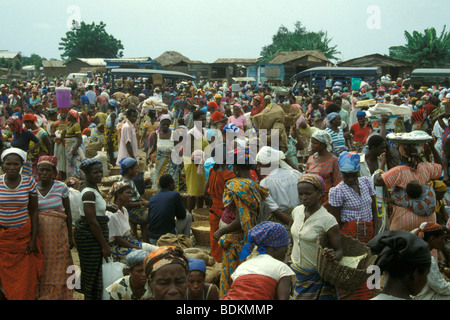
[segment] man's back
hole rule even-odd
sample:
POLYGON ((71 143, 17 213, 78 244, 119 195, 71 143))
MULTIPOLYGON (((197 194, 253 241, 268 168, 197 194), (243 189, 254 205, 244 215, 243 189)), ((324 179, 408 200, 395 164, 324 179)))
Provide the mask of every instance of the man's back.
POLYGON ((148 213, 149 237, 152 239, 157 239, 161 236, 167 233, 176 234, 175 227, 175 217, 178 219, 186 219, 186 211, 183 205, 180 193, 162 188, 159 193, 150 198, 148 206, 148 213))

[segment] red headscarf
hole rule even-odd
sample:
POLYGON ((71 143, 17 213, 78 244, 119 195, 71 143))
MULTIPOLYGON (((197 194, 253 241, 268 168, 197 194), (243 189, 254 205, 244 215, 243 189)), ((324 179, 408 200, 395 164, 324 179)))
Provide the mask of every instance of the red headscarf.
POLYGON ((28 121, 32 121, 34 124, 37 120, 37 117, 33 114, 28 114, 24 115, 22 120, 23 122, 28 121))
POLYGON ((218 103, 217 105, 216 101, 211 101, 206 104, 210 107, 213 107, 215 111, 216 110, 218 109, 218 103))
POLYGON ((421 224, 419 228, 414 230, 413 233, 423 239, 424 237, 424 233, 426 232, 430 232, 434 231, 443 230, 443 227, 440 225, 436 223, 430 222, 425 222, 421 224))
POLYGON ((22 134, 23 130, 23 124, 22 120, 19 116, 15 115, 14 115, 9 118, 8 119, 7 121, 10 126, 12 131, 17 133, 22 134))
POLYGON ((77 122, 79 121, 79 117, 80 117, 78 112, 75 110, 70 110, 69 113, 73 117, 77 120, 77 122))

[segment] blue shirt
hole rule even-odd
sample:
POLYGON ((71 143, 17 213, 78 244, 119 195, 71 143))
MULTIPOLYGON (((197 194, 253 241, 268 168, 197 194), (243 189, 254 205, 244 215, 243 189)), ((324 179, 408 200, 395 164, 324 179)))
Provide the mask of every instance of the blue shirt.
POLYGON ((148 206, 148 223, 149 237, 152 239, 158 239, 163 235, 168 234, 166 233, 176 234, 175 216, 178 219, 186 219, 186 211, 184 207, 180 193, 162 188, 159 193, 150 198, 148 206))
POLYGON ((89 101, 87 96, 86 95, 82 95, 80 98, 82 105, 87 105, 89 101))

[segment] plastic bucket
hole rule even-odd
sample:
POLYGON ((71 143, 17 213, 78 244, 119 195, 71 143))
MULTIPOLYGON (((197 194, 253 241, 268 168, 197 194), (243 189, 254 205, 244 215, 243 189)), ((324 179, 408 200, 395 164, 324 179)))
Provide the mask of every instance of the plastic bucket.
POLYGON ((57 108, 70 108, 71 106, 71 88, 65 87, 59 87, 55 89, 56 95, 57 108))
POLYGON ((352 82, 351 87, 352 85, 352 90, 359 91, 360 89, 361 82, 361 78, 352 78, 352 82))

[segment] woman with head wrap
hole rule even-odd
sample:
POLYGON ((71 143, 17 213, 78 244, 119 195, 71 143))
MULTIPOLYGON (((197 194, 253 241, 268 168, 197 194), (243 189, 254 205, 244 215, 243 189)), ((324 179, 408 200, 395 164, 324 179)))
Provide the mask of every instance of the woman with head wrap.
POLYGON ((102 260, 110 258, 111 250, 108 241, 109 237, 108 224, 109 219, 106 215, 106 211, 114 212, 117 211, 117 207, 113 205, 107 205, 98 188, 98 183, 102 182, 103 174, 103 167, 101 161, 95 158, 83 160, 79 168, 85 173, 85 180, 81 188, 81 192, 80 197, 82 202, 80 208, 80 219, 75 223, 74 234, 74 238, 80 260, 81 276, 81 286, 80 291, 83 293, 86 300, 101 300, 103 291, 102 270, 102 260))
POLYGON ((288 300, 291 292, 291 285, 294 274, 290 267, 283 262, 290 242, 288 232, 284 226, 275 222, 263 221, 251 229, 248 233, 248 242, 243 248, 240 257, 243 262, 238 266, 232 276, 232 285, 226 295, 221 298, 221 300, 288 300), (259 254, 250 259, 245 260, 252 252, 255 247, 259 254))
MULTIPOLYGON (((127 210, 127 206, 129 206, 132 199, 132 187, 127 181, 119 180, 113 184, 109 193, 112 197, 113 203, 117 206, 118 210, 114 213, 107 211, 106 214, 109 219, 108 223, 109 235, 109 241, 111 248, 113 259, 121 262, 133 251, 142 249, 148 252, 155 248, 155 247, 147 243, 136 240, 131 234, 129 211, 127 210)), ((143 234, 146 230, 148 234, 147 222, 141 228, 143 234)))
POLYGON ((39 177, 39 181, 37 185, 39 205, 38 204, 39 220, 39 238, 44 258, 44 269, 40 281, 38 289, 38 300, 73 300, 73 290, 68 288, 67 283, 70 274, 67 273, 68 267, 73 265, 72 256, 70 252, 74 245, 72 229, 72 217, 69 196, 69 189, 67 185, 60 181, 56 180, 58 175, 57 166, 57 158, 52 156, 41 156, 37 163, 37 170, 39 177))
MULTIPOLYGON (((436 258, 431 255, 431 266, 429 274, 427 276, 427 282, 424 288, 420 292, 420 293, 414 296, 414 299, 419 300, 450 300, 450 283, 444 277, 439 268, 436 258)), ((424 240, 429 246, 429 250, 443 251, 449 235, 449 230, 436 223, 428 223, 424 222, 420 227, 411 232, 424 240)))
MULTIPOLYGON (((184 151, 183 155, 187 192, 188 196, 186 209, 190 212, 196 208, 202 208, 204 205, 204 194, 206 182, 207 180, 203 168, 206 157, 207 148, 209 144, 207 137, 207 132, 205 128, 206 116, 202 111, 198 110, 194 112, 194 117, 195 127, 188 131, 187 139, 191 139, 190 152, 189 154, 184 151)), ((187 149, 190 145, 186 145, 187 149)))
POLYGON ((27 129, 23 129, 23 119, 21 113, 14 113, 7 121, 10 128, 13 134, 13 137, 11 141, 11 147, 18 148, 26 152, 27 154, 27 158, 23 166, 22 170, 22 174, 32 176, 32 162, 31 154, 41 146, 41 142, 31 131, 27 129), (32 141, 34 145, 30 147, 32 141))
POLYGON ((176 189, 179 185, 180 169, 179 164, 172 162, 172 153, 179 141, 174 141, 173 130, 170 129, 171 121, 171 117, 168 115, 162 115, 160 121, 160 125, 158 130, 154 136, 154 140, 150 150, 150 142, 149 145, 149 150, 147 156, 148 162, 150 158, 156 151, 155 166, 155 173, 152 182, 152 189, 158 189, 158 182, 160 177, 165 174, 171 174, 175 181, 176 189))
POLYGON ((349 150, 351 145, 347 131, 345 134, 341 124, 341 118, 338 112, 333 112, 328 114, 328 118, 329 126, 323 130, 330 134, 331 137, 333 150, 331 151, 337 158, 343 152, 349 150))
MULTIPOLYGON (((398 150, 402 165, 397 166, 384 173, 379 173, 374 176, 374 182, 376 186, 384 186, 391 190, 396 186, 406 189, 406 186, 412 181, 417 181, 421 186, 427 183, 431 180, 435 180, 440 178, 442 170, 441 160, 439 154, 434 147, 434 143, 431 139, 425 147, 431 149, 435 163, 423 162, 423 158, 421 154, 421 144, 399 143, 398 150)), ((419 227, 422 222, 436 222, 436 213, 426 216, 422 216, 409 209, 394 205, 392 214, 390 215, 389 226, 389 230, 404 230, 409 232, 414 229, 419 227)))
MULTIPOLYGON (((359 177, 360 163, 360 157, 358 153, 350 152, 343 152, 339 158, 339 167, 343 177, 343 181, 336 186, 330 189, 329 196, 329 203, 331 207, 331 212, 338 222, 342 233, 357 239, 361 242, 366 243, 371 240, 378 230, 378 214, 376 206, 376 202, 374 186, 370 177, 359 177)), ((353 292, 343 292, 340 299, 359 300, 368 300, 373 296, 371 292, 364 283, 360 288, 353 292)))
POLYGON ((126 258, 126 266, 124 270, 129 274, 119 279, 105 289, 110 295, 110 300, 147 300, 151 299, 151 293, 144 268, 144 261, 149 253, 144 250, 136 250, 129 253, 126 258))
POLYGON ((211 195, 212 205, 210 209, 209 219, 210 227, 210 236, 211 256, 219 263, 221 263, 223 254, 222 250, 214 238, 214 234, 219 228, 219 223, 223 213, 224 208, 223 199, 224 188, 227 181, 235 177, 234 172, 229 167, 226 160, 227 150, 225 144, 217 145, 211 154, 215 161, 214 166, 210 169, 207 181, 205 187, 205 194, 211 195))
POLYGON ((30 144, 30 149, 29 153, 33 163, 32 168, 33 176, 36 180, 38 179, 37 168, 37 164, 39 157, 47 155, 52 157, 53 153, 53 146, 49 136, 47 132, 42 128, 37 126, 36 123, 37 119, 35 115, 31 114, 26 114, 22 119, 24 124, 26 128, 32 132, 40 141, 40 145, 38 149, 33 148, 35 142, 31 141, 30 144))
POLYGON ((372 130, 372 128, 368 126, 368 122, 366 118, 366 114, 364 111, 360 111, 358 112, 357 113, 357 120, 358 122, 354 124, 350 127, 350 131, 353 136, 353 140, 356 150, 356 151, 360 152, 362 151, 364 146, 367 144, 367 140, 372 130))
POLYGON ((329 208, 328 201, 328 195, 330 188, 335 186, 342 181, 342 175, 339 169, 338 158, 331 153, 332 147, 331 136, 325 130, 317 130, 313 132, 311 139, 311 151, 312 155, 308 159, 305 170, 306 173, 319 175, 323 178, 325 187, 322 193, 322 198, 321 203, 325 208, 329 208))
POLYGON ((225 209, 220 221, 219 228, 214 234, 214 239, 218 241, 223 250, 222 269, 220 280, 220 297, 224 296, 228 291, 231 281, 231 275, 236 268, 241 262, 239 257, 243 246, 247 243, 247 237, 248 231, 256 225, 258 216, 262 207, 262 204, 268 195, 268 189, 262 187, 251 179, 251 173, 250 171, 252 166, 248 152, 238 153, 234 153, 233 170, 236 177, 227 181, 225 185, 223 199, 225 209))
POLYGON ((302 204, 294 209, 292 213, 293 221, 291 232, 293 239, 293 246, 290 266, 295 273, 296 279, 293 294, 293 299, 300 300, 338 300, 336 288, 328 282, 323 281, 317 270, 317 239, 321 233, 325 233, 328 245, 324 250, 326 258, 332 260, 341 260, 343 253, 341 243, 341 235, 338 224, 334 216, 329 213, 320 203, 325 186, 324 181, 320 176, 313 174, 305 174, 299 179, 297 187, 298 196, 302 204))
POLYGON ((417 236, 409 232, 401 230, 391 230, 379 234, 367 244, 371 250, 372 254, 377 255, 375 263, 386 276, 381 293, 371 300, 409 300, 413 296, 419 294, 427 282, 427 276, 430 270, 431 262, 431 257, 429 245, 417 236))
POLYGON ((85 158, 84 152, 82 146, 82 139, 81 128, 79 124, 79 119, 80 117, 78 111, 74 110, 70 110, 67 118, 70 122, 67 128, 63 130, 61 136, 64 140, 65 148, 66 165, 65 176, 67 178, 74 177, 79 178, 83 178, 83 173, 80 169, 80 164, 85 158))
POLYGON ((233 124, 237 126, 243 134, 247 129, 247 122, 246 118, 242 109, 242 106, 237 103, 233 105, 233 116, 231 116, 228 120, 228 124, 233 124))
POLYGON ((186 300, 187 287, 188 261, 181 248, 173 246, 164 246, 155 250, 148 254, 144 261, 144 267, 146 276, 148 280, 152 295, 153 300, 186 300))
MULTIPOLYGON (((147 242, 149 241, 148 234, 148 223, 147 219, 148 215, 148 201, 142 198, 133 179, 139 174, 139 167, 137 159, 127 157, 120 160, 119 163, 121 169, 120 173, 122 177, 117 181, 127 183, 131 188, 131 198, 129 202, 124 205, 128 211, 130 219, 129 219, 132 229, 132 233, 135 238, 139 239, 137 232, 137 225, 140 225, 142 241, 147 242)), ((107 197, 107 201, 111 201, 114 196, 114 188, 111 189, 107 197)))
POLYGON ((2 166, 4 174, 0 176, 0 275, 2 292, 0 296, 9 300, 35 300, 39 278, 43 270, 43 258, 38 235, 39 231, 38 202, 36 183, 32 177, 21 174, 22 167, 27 158, 27 153, 20 148, 10 148, 3 151, 1 155, 2 166))
POLYGON ((211 283, 205 283, 206 271, 206 264, 204 260, 200 259, 189 258, 189 271, 187 279, 188 289, 186 295, 186 300, 219 300, 219 291, 216 285, 211 283))

